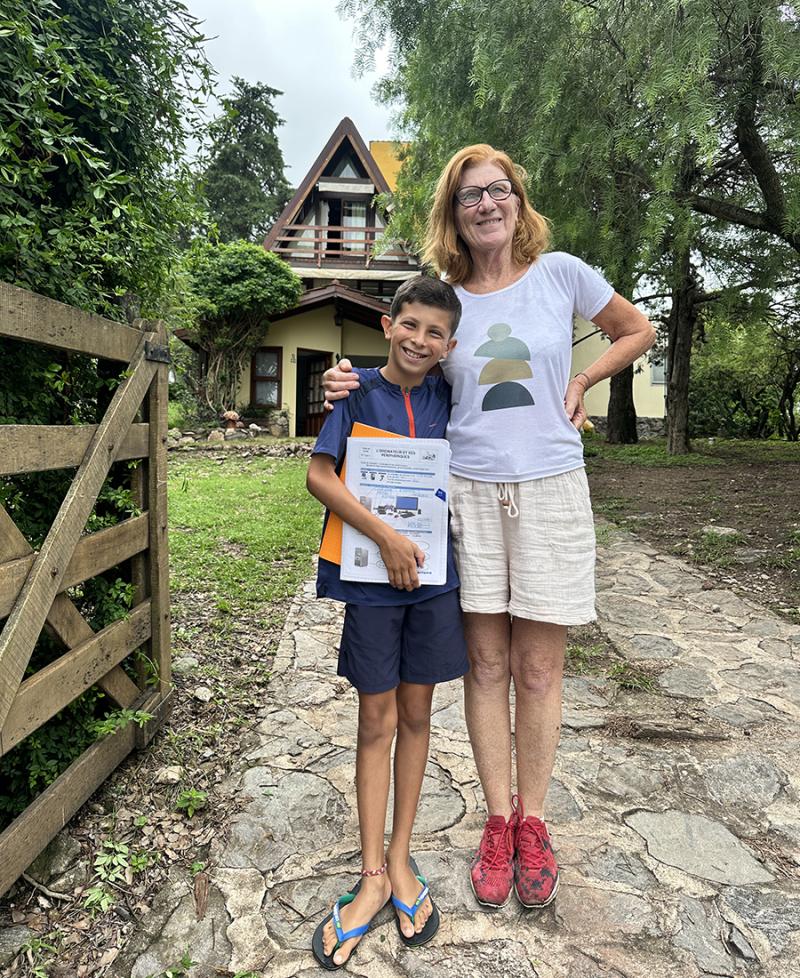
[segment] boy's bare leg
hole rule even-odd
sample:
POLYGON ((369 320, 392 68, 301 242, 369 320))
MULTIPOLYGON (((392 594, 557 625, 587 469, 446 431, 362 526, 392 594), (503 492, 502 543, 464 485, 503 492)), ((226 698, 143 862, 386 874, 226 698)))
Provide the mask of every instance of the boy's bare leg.
MULTIPOLYGON (((384 864, 384 832, 389 788, 391 747, 397 727, 398 714, 396 689, 384 693, 374 694, 359 693, 359 711, 356 765, 356 785, 362 853, 362 870, 377 869, 384 864)), ((362 878, 360 890, 355 899, 341 910, 341 922, 344 932, 369 922, 390 896, 391 888, 388 873, 379 876, 362 878)), ((341 964, 347 960, 360 938, 354 938, 344 942, 334 955, 335 964, 341 964)), ((323 935, 323 948, 326 955, 330 954, 337 941, 334 925, 332 921, 326 925, 323 935)))
MULTIPOLYGON (((392 834, 387 856, 389 877, 394 895, 410 907, 417 898, 421 885, 409 866, 410 842, 428 756, 431 706, 434 685, 401 683, 397 689, 397 738, 394 763, 394 808, 392 834)), ((398 912, 402 932, 409 937, 422 930, 432 910, 431 902, 427 898, 417 913, 413 924, 406 914, 398 912)))

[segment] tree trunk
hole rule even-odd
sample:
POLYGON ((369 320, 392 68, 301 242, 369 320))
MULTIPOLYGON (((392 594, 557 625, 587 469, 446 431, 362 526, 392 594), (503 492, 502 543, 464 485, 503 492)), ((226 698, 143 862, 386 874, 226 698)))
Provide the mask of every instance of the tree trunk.
POLYGON ((667 451, 674 456, 691 452, 688 429, 689 404, 688 400, 692 343, 697 316, 697 306, 695 302, 697 286, 691 264, 689 247, 685 246, 676 257, 672 301, 668 322, 668 340, 667 363, 668 374, 667 393, 667 451))
POLYGON ((612 444, 634 444, 638 442, 637 419, 633 396, 633 364, 629 366, 611 378, 607 420, 607 431, 606 440, 612 444))
POLYGON ((795 413, 795 392, 800 382, 800 363, 795 363, 790 366, 784 379, 779 405, 779 411, 782 419, 786 438, 792 442, 797 442, 800 438, 800 434, 795 413))

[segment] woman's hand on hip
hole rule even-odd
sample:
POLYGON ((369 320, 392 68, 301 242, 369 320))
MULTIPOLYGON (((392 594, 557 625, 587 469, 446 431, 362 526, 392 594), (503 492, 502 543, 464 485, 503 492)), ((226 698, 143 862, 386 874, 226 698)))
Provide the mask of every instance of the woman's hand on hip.
POLYGON ((339 361, 337 365, 326 370, 323 375, 323 383, 325 401, 324 406, 326 410, 332 410, 334 401, 348 397, 351 390, 357 389, 360 385, 357 374, 353 369, 351 362, 346 357, 339 361))
POLYGON ((576 429, 580 431, 588 416, 587 412, 584 405, 584 395, 586 389, 581 377, 577 376, 569 383, 564 402, 567 415, 570 421, 576 429))

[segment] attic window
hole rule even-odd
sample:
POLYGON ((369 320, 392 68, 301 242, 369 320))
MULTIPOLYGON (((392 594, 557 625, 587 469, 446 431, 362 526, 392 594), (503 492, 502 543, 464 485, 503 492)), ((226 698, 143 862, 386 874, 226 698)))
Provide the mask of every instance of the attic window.
POLYGON ((332 174, 331 175, 335 177, 357 178, 358 179, 360 175, 353 166, 352 161, 345 156, 336 166, 332 174))

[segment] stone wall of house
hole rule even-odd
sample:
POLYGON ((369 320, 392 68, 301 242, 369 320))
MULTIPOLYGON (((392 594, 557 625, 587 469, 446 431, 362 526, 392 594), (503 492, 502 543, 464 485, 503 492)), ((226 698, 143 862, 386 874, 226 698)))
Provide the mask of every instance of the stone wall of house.
MULTIPOLYGON (((666 434, 666 420, 663 418, 649 417, 637 417, 637 432, 640 439, 644 440, 662 437, 666 434)), ((590 420, 594 426, 598 435, 605 436, 607 429, 607 418, 604 416, 590 416, 590 420)))

